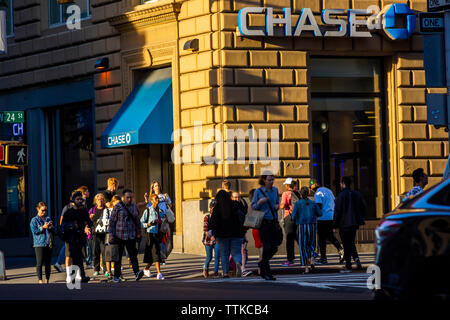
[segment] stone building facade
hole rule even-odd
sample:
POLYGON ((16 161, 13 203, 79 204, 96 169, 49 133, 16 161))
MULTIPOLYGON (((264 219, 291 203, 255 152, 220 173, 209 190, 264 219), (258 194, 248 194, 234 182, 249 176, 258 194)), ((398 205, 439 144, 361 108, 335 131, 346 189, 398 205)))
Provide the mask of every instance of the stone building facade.
MULTIPOLYGON (((270 7, 280 18, 283 8, 291 8, 294 27, 304 7, 311 9, 320 27, 324 27, 319 16, 324 9, 365 9, 373 4, 381 8, 394 3, 405 3, 415 12, 426 11, 426 0, 190 0, 162 0, 143 4, 138 0, 91 0, 91 17, 81 21, 81 30, 69 30, 64 26, 48 28, 47 1, 14 1, 14 36, 8 39, 8 54, 0 57, 0 109, 4 110, 27 106, 14 104, 14 94, 44 87, 90 79, 92 86, 91 100, 94 117, 95 190, 105 190, 107 177, 114 176, 120 180, 120 188, 133 188, 139 201, 153 179, 163 180, 175 205, 177 220, 174 240, 176 250, 191 253, 203 253, 201 238, 203 213, 207 211, 208 199, 214 196, 224 178, 230 181, 233 189, 247 196, 250 189, 257 187, 258 176, 267 164, 250 160, 250 151, 259 150, 250 136, 235 138, 228 130, 255 131, 261 139, 261 130, 268 129, 268 142, 262 146, 271 162, 278 166, 275 185, 282 191, 285 177, 294 177, 305 187, 321 165, 320 177, 331 176, 326 184, 333 185, 333 166, 323 169, 324 157, 337 165, 351 159, 341 166, 343 173, 356 166, 360 172, 371 171, 377 174, 360 185, 371 183, 373 216, 360 234, 360 241, 373 241, 372 231, 379 218, 397 204, 400 195, 412 187, 412 170, 422 166, 429 175, 430 186, 441 179, 449 150, 447 133, 426 124, 425 83, 422 36, 416 32, 406 40, 390 40, 379 31, 373 32, 371 37, 359 38, 344 37, 334 38, 313 36, 310 31, 299 37, 285 37, 275 31, 276 36, 244 36, 238 31, 240 9, 247 7, 270 7), (174 163, 163 159, 162 150, 152 146, 145 150, 131 146, 119 148, 102 148, 100 138, 134 87, 141 72, 169 66, 172 72, 173 130, 182 130, 181 139, 174 142, 184 162, 174 163), (368 168, 363 165, 364 151, 343 160, 329 150, 322 153, 321 164, 314 160, 324 147, 316 138, 315 123, 325 115, 330 132, 339 132, 340 128, 333 120, 352 125, 350 118, 338 118, 335 107, 313 107, 327 99, 328 90, 336 101, 354 93, 339 87, 340 76, 319 74, 320 64, 339 65, 339 61, 357 69, 359 59, 368 59, 378 66, 370 81, 372 91, 352 96, 355 100, 373 96, 373 109, 357 110, 372 132, 361 131, 365 140, 358 140, 355 129, 349 133, 360 147, 366 140, 373 144, 373 157, 368 160, 368 168), (109 67, 104 71, 94 69, 95 61, 105 57, 109 58, 109 67), (221 150, 224 161, 217 163, 206 163, 205 157, 219 156, 221 150), (186 42, 198 39, 198 50, 185 49, 186 42), (223 141, 228 142, 222 150, 212 146, 223 141), (173 167, 173 175, 166 176, 167 166, 173 167), (213 136, 211 129, 215 129, 220 133, 213 136), (272 144, 278 138, 277 148, 272 144)), ((38 193, 46 172, 35 174, 43 164, 37 159, 30 162, 28 177, 28 206, 30 210, 38 200, 52 201, 49 194, 38 193)), ((264 26, 264 14, 252 14, 247 18, 250 26, 264 26)), ((63 92, 69 103, 75 103, 77 92, 63 92)), ((56 213, 64 202, 60 199, 53 207, 56 213)), ((359 81, 352 75, 355 86, 359 81)), ((35 103, 37 109, 46 108, 35 103)), ((328 140, 327 146, 337 142, 328 140)), ((29 132, 35 128, 29 123, 29 132)))

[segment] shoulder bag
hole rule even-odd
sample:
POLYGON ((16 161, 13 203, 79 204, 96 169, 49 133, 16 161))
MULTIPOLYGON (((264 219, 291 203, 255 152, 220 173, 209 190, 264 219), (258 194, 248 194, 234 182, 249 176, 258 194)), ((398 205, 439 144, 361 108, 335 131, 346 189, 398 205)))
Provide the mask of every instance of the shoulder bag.
POLYGON ((277 246, 281 245, 283 241, 283 232, 278 220, 278 214, 276 213, 274 208, 271 203, 269 198, 264 192, 261 187, 260 189, 261 191, 268 200, 271 211, 274 219, 273 220, 275 228, 275 238, 277 246))

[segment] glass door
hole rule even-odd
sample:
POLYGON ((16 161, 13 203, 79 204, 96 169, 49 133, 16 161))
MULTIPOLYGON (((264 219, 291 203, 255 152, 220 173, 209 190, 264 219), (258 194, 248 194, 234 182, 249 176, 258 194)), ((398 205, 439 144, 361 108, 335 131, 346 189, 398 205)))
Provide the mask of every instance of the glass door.
POLYGON ((313 168, 313 177, 329 188, 337 195, 340 191, 340 181, 343 176, 351 176, 353 183, 353 188, 361 192, 367 204, 368 210, 367 218, 375 218, 381 215, 383 211, 382 136, 382 125, 383 111, 381 107, 382 95, 380 79, 381 75, 381 61, 377 59, 337 58, 311 58, 311 96, 313 154, 312 164, 313 168))

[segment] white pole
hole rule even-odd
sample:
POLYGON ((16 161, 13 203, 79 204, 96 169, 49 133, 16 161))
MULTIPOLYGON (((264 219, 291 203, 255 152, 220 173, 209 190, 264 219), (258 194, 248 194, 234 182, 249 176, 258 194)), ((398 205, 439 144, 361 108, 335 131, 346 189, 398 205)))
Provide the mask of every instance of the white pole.
POLYGON ((4 255, 3 251, 0 250, 0 280, 7 280, 6 275, 6 269, 4 255))

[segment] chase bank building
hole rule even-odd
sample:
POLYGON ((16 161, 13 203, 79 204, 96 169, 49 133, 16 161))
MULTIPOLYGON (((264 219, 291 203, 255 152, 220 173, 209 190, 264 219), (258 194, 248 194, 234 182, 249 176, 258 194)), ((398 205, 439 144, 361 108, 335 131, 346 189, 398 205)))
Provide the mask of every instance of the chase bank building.
POLYGON ((297 178, 301 186, 307 186, 310 178, 315 178, 338 194, 341 176, 353 176, 354 185, 363 195, 368 207, 367 223, 358 233, 358 242, 373 245, 373 231, 379 219, 397 205, 400 196, 412 187, 412 172, 421 166, 429 175, 430 186, 441 180, 449 150, 446 131, 427 125, 425 75, 423 57, 423 38, 416 29, 418 12, 426 11, 426 0, 164 0, 154 1, 126 0, 74 0, 81 9, 80 28, 70 28, 64 12, 71 3, 33 0, 31 5, 15 0, 9 11, 11 17, 6 53, 0 56, 0 111, 25 111, 23 142, 28 145, 28 165, 17 169, 0 168, 0 223, 24 224, 21 233, 11 234, 0 225, 0 247, 12 256, 22 242, 29 249, 28 225, 38 201, 48 201, 51 215, 56 222, 73 189, 81 184, 90 187, 91 195, 106 188, 107 177, 117 177, 121 188, 132 188, 139 203, 153 180, 159 180, 173 201, 176 214, 174 235, 175 251, 204 254, 201 238, 204 215, 224 178, 246 198, 250 189, 256 188, 259 175, 266 169, 274 172, 276 185, 281 193, 285 177, 297 178), (22 206, 7 206, 5 182, 12 175, 22 182, 22 206))

